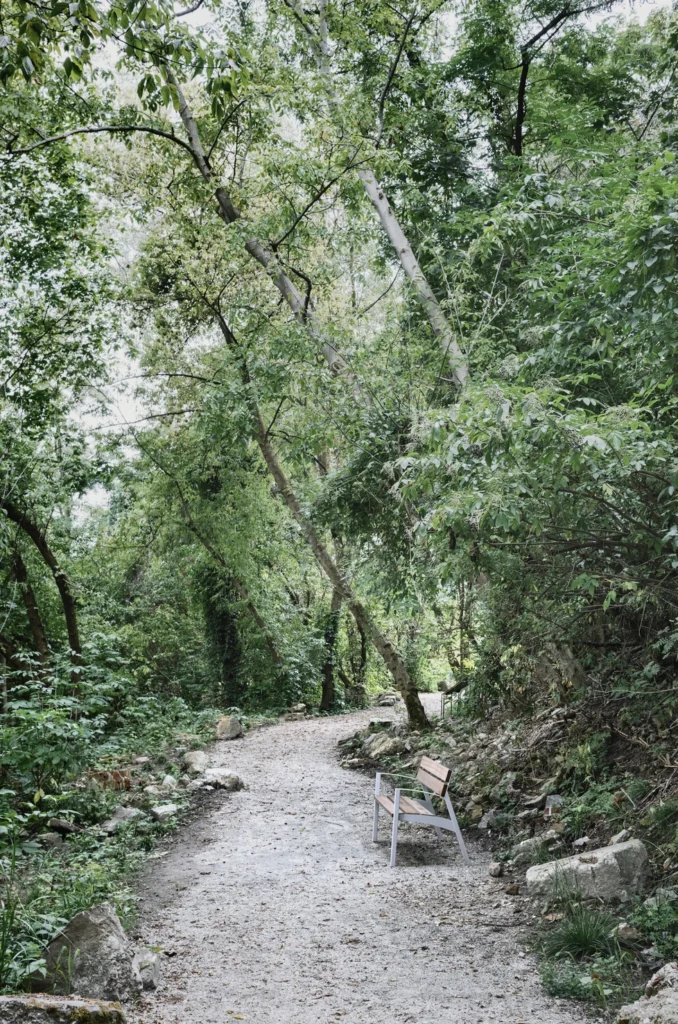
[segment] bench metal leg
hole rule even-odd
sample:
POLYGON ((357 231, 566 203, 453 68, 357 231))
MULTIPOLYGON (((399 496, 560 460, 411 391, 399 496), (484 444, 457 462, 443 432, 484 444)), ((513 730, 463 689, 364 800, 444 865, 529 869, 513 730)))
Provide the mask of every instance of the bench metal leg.
POLYGON ((392 838, 390 862, 390 867, 394 868, 396 864, 399 820, 400 789, 396 789, 394 799, 394 807, 392 833, 392 838))
POLYGON ((373 842, 378 842, 378 824, 379 820, 380 806, 375 798, 374 805, 373 827, 372 834, 372 838, 373 842))
MULTIPOLYGON (((432 814, 435 814, 435 810, 432 803, 430 796, 427 791, 424 790, 424 802, 427 808, 430 810, 432 814)), ((437 826, 433 826, 435 832, 438 839, 441 840, 443 837, 442 831, 437 826)))
POLYGON ((446 792, 445 796, 445 800, 448 812, 451 820, 452 828, 456 836, 462 856, 466 863, 469 864, 470 860, 464 842, 449 795, 446 792))

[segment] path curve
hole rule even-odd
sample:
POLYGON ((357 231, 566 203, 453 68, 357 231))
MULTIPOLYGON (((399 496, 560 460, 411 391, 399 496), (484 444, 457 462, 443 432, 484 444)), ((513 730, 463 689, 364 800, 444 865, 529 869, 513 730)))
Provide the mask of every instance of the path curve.
POLYGON ((473 1024, 527 1022, 534 1024, 571 1024, 585 1019, 577 1007, 549 998, 539 984, 534 961, 522 951, 520 912, 524 904, 505 895, 502 883, 487 876, 487 855, 470 846, 471 867, 464 866, 451 835, 438 844, 431 830, 403 827, 397 869, 388 870, 388 823, 382 818, 380 844, 371 843, 372 780, 365 774, 342 770, 337 761, 337 741, 351 734, 371 717, 369 712, 289 723, 253 731, 245 739, 214 745, 212 764, 241 775, 249 788, 217 800, 170 842, 168 855, 152 863, 141 882, 142 910, 138 937, 174 955, 163 957, 163 985, 131 1015, 139 1024, 221 1024, 240 1019, 252 1024, 406 1024, 473 1024))

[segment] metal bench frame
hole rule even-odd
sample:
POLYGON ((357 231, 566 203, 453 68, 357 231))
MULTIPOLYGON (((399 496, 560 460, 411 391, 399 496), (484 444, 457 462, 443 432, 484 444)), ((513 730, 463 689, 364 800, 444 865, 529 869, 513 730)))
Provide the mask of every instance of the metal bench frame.
POLYGON ((381 784, 382 776, 388 777, 389 773, 377 772, 375 781, 374 810, 372 840, 377 843, 379 818, 381 811, 391 815, 393 819, 390 864, 391 869, 396 866, 399 822, 408 822, 416 825, 433 827, 439 840, 442 839, 442 830, 451 831, 455 834, 462 856, 466 863, 470 863, 468 855, 447 788, 451 771, 439 762, 423 756, 415 781, 421 789, 395 788, 393 799, 381 793, 381 784), (444 800, 449 816, 445 817, 436 813, 431 798, 432 794, 438 796, 444 800), (418 791, 423 797, 423 804, 404 795, 418 791), (406 809, 401 811, 401 803, 406 809))

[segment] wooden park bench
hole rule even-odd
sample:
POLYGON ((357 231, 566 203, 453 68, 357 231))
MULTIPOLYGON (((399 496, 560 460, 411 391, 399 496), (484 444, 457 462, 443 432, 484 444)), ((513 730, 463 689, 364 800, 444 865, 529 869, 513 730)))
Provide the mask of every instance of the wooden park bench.
POLYGON ((439 839, 443 838, 441 829, 454 832, 463 858, 469 864, 469 858, 448 792, 448 784, 452 771, 440 763, 423 756, 416 776, 417 788, 395 788, 394 796, 390 797, 381 792, 381 777, 389 773, 376 773, 372 840, 378 842, 378 830, 379 816, 382 810, 393 817, 390 868, 395 867, 397 852, 398 830, 400 822, 408 822, 416 825, 433 827, 439 839), (448 817, 437 814, 432 802, 431 793, 444 800, 448 813, 448 817), (423 796, 423 802, 405 794, 415 792, 423 796))

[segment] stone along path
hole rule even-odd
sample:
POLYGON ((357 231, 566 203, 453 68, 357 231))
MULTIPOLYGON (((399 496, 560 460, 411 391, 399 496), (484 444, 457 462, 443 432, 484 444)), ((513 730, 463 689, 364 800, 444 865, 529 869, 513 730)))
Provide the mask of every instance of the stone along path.
POLYGON ((144 878, 140 934, 147 944, 163 948, 163 987, 129 1015, 138 1024, 220 1024, 241 1019, 253 1024, 406 1024, 474 1024, 478 1022, 565 1024, 585 1019, 576 1008, 549 998, 540 986, 534 962, 522 952, 520 916, 500 882, 487 876, 487 856, 470 846, 471 867, 464 865, 451 834, 438 843, 432 830, 403 826, 396 870, 388 870, 389 820, 381 817, 379 845, 371 843, 372 781, 367 775, 342 770, 337 762, 337 741, 367 723, 370 713, 294 722, 252 732, 245 739, 216 745, 212 764, 241 775, 248 788, 217 802, 172 842, 167 856, 154 862, 144 878))

